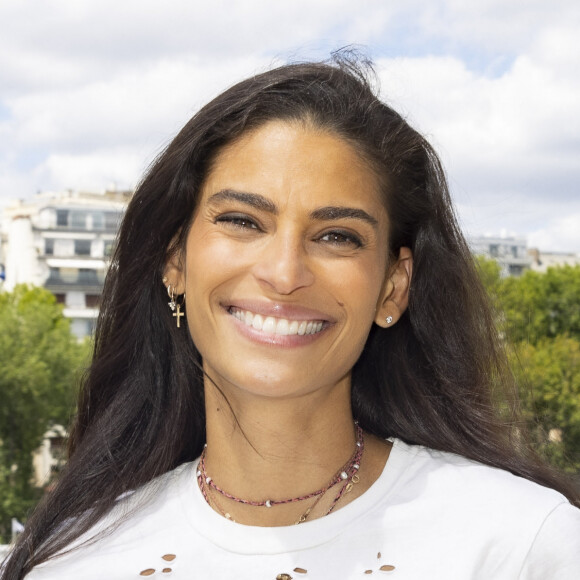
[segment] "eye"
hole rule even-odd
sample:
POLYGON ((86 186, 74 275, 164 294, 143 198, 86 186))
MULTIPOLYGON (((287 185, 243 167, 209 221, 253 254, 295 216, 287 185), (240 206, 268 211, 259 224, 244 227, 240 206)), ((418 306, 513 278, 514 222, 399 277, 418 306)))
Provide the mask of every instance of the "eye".
POLYGON ((261 230, 255 220, 244 214, 236 214, 226 214, 218 216, 215 220, 215 223, 220 223, 228 227, 241 230, 261 230))
POLYGON ((350 232, 338 230, 324 233, 318 240, 338 247, 355 248, 359 248, 363 246, 363 243, 360 237, 350 232))

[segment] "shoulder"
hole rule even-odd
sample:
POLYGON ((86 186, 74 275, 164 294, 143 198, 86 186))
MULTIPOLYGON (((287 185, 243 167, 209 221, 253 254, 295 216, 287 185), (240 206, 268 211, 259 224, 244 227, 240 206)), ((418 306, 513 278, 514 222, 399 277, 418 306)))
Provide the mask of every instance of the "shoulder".
POLYGON ((556 577, 562 579, 577 579, 580 575, 580 511, 569 504, 559 504, 546 518, 536 535, 524 562, 520 578, 528 580, 541 580, 545 578, 556 577), (555 567, 553 560, 555 553, 559 556, 555 567))
POLYGON ((398 525, 412 527, 415 538, 436 548, 437 557, 442 558, 448 553, 450 561, 464 560, 471 563, 485 563, 493 577, 545 578, 549 577, 570 578, 577 576, 566 575, 568 569, 580 570, 580 510, 572 505, 560 493, 503 470, 485 465, 453 454, 407 444, 396 440, 387 465, 393 472, 393 480, 383 517, 391 522, 396 516, 398 525), (547 565, 552 571, 562 571, 561 575, 532 575, 529 570, 545 570, 547 565), (457 553, 456 546, 461 546, 461 554, 457 553), (508 568, 512 576, 504 575, 508 568))
POLYGON ((393 452, 389 460, 405 471, 401 478, 415 487, 420 486, 426 494, 441 497, 448 497, 449 502, 459 503, 484 502, 494 505, 499 509, 510 506, 516 510, 526 508, 538 513, 547 513, 560 503, 567 503, 566 498, 556 491, 515 475, 503 469, 492 467, 455 454, 431 449, 422 446, 408 445, 397 439, 394 444, 393 452))
POLYGON ((35 568, 26 578, 27 580, 68 579, 101 577, 110 579, 123 578, 128 566, 143 569, 143 563, 158 553, 159 558, 170 554, 169 544, 173 533, 167 530, 174 530, 177 535, 188 524, 183 519, 182 499, 188 488, 194 475, 194 465, 188 462, 154 479, 135 491, 126 493, 118 499, 115 506, 111 512, 63 553, 35 568))

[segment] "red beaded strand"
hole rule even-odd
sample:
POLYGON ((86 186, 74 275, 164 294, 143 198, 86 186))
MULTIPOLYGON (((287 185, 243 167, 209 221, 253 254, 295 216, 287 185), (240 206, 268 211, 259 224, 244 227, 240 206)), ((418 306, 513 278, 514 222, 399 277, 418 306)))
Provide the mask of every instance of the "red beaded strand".
POLYGON ((350 491, 349 484, 357 482, 361 459, 364 451, 364 437, 363 432, 359 425, 355 424, 356 428, 357 438, 355 450, 348 462, 342 467, 325 487, 305 495, 292 498, 288 498, 280 500, 269 500, 258 501, 246 500, 233 495, 222 489, 214 483, 212 479, 207 473, 205 467, 205 462, 206 448, 204 448, 198 465, 197 476, 199 486, 204 498, 207 503, 211 505, 207 492, 206 484, 221 495, 236 502, 257 507, 268 507, 302 501, 324 495, 327 491, 340 482, 344 483, 325 515, 331 512, 347 490, 350 491))

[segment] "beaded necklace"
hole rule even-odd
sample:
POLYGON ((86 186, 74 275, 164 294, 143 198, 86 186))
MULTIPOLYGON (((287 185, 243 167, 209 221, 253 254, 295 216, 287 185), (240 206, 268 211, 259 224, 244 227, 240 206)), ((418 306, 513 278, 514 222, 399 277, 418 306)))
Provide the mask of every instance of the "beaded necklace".
POLYGON ((358 473, 362 456, 364 451, 364 434, 359 425, 355 423, 357 439, 354 452, 346 464, 340 468, 327 485, 322 488, 305 495, 277 500, 271 499, 256 501, 240 498, 220 488, 207 473, 205 463, 207 444, 202 452, 196 473, 199 487, 206 502, 211 506, 212 502, 226 518, 231 519, 230 515, 222 509, 218 502, 210 499, 209 492, 213 491, 235 502, 256 507, 272 508, 273 506, 304 501, 313 498, 317 498, 314 502, 299 519, 295 524, 304 523, 313 509, 328 490, 342 482, 341 488, 333 500, 329 508, 324 515, 331 513, 341 498, 352 490, 353 486, 360 481, 358 473))

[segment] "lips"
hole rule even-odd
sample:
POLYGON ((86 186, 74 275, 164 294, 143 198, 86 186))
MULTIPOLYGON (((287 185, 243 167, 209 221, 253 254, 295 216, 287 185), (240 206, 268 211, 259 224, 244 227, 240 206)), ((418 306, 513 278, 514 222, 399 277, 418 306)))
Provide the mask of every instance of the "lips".
POLYGON ((231 315, 247 326, 267 334, 286 336, 293 336, 313 335, 321 332, 325 324, 323 320, 305 320, 289 319, 280 317, 268 316, 234 307, 230 307, 228 310, 231 315))

